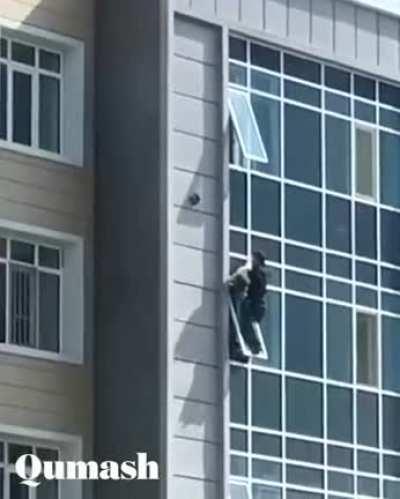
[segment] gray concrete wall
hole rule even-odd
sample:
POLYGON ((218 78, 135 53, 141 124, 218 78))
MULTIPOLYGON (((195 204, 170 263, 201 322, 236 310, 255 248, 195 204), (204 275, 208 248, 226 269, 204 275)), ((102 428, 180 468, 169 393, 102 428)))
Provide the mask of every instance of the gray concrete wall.
MULTIPOLYGON (((115 0, 99 0, 97 7, 97 124, 96 205, 96 371, 95 434, 97 459, 121 461, 134 458, 136 452, 148 452, 150 458, 161 462, 161 473, 164 478, 162 431, 166 408, 162 401, 163 384, 166 378, 161 359, 165 333, 162 323, 162 307, 166 297, 165 291, 161 300, 163 282, 161 272, 167 266, 161 262, 164 240, 161 236, 165 210, 161 203, 165 163, 162 159, 161 118, 161 68, 162 64, 160 19, 163 2, 156 0, 115 0)), ((121 481, 98 483, 97 499, 159 498, 163 482, 132 482, 121 481)))
POLYGON ((172 119, 171 155, 173 220, 172 242, 173 262, 172 278, 173 323, 170 338, 173 361, 171 375, 173 418, 171 433, 171 497, 190 497, 198 499, 216 499, 220 497, 221 469, 218 462, 221 451, 221 426, 222 403, 220 395, 221 370, 219 364, 220 341, 219 320, 219 292, 221 288, 220 241, 221 226, 220 177, 222 169, 221 129, 221 34, 219 29, 178 17, 174 25, 174 43, 171 49, 172 79, 171 109, 172 119), (201 202, 193 208, 187 199, 194 193, 200 194, 201 202))

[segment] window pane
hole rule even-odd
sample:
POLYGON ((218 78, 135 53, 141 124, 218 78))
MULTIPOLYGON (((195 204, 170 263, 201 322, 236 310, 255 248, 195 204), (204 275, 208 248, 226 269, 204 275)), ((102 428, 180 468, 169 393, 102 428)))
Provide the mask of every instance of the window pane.
MULTIPOLYGON (((251 87, 257 90, 271 94, 276 95, 280 95, 281 91, 280 84, 280 78, 263 72, 252 69, 251 72, 251 87)), ((245 68, 240 68, 245 71, 245 68)), ((263 131, 261 129, 261 134, 263 131)))
POLYGON ((252 251, 262 251, 266 256, 268 261, 281 262, 281 245, 279 242, 261 237, 252 237, 252 251))
POLYGON ((383 103, 395 107, 400 108, 400 88, 380 81, 379 88, 379 100, 383 103))
POLYGON ((43 267, 47 267, 49 268, 56 269, 60 268, 60 251, 57 249, 44 246, 39 246, 39 265, 43 267))
POLYGON ((356 206, 356 251, 357 255, 373 259, 376 259, 376 212, 375 208, 363 204, 357 203, 356 206))
POLYGON ((253 65, 262 67, 273 71, 280 72, 280 52, 264 46, 252 43, 250 48, 251 54, 251 64, 253 65))
POLYGON ((285 54, 284 57, 285 68, 284 69, 286 74, 302 79, 310 81, 316 83, 320 83, 321 79, 321 66, 316 62, 294 56, 289 54, 285 54))
POLYGON ((287 295, 286 298, 286 367, 288 370, 317 376, 321 376, 322 362, 322 307, 319 302, 303 298, 287 295))
POLYGON ((308 110, 291 105, 285 105, 285 160, 286 176, 291 179, 310 184, 319 186, 321 182, 321 174, 320 170, 321 162, 321 140, 320 117, 319 113, 308 110))
POLYGON ((279 175, 280 171, 280 157, 281 149, 280 145, 281 141, 280 122, 280 102, 256 95, 252 95, 251 100, 255 116, 266 151, 268 158, 268 162, 260 163, 256 164, 258 170, 261 170, 272 174, 279 175))
POLYGON ((355 94, 366 99, 375 100, 376 96, 376 89, 375 80, 358 75, 354 75, 354 80, 355 94))
POLYGON ((247 71, 245 67, 232 63, 230 63, 229 66, 229 82, 230 82, 243 86, 247 86, 247 71))
POLYGON ((286 264, 292 266, 305 268, 311 270, 317 271, 321 271, 321 254, 320 252, 307 249, 292 245, 286 245, 286 264))
POLYGON ((60 152, 60 83, 58 79, 43 75, 40 75, 39 86, 39 147, 46 150, 57 153, 60 152))
POLYGON ((327 273, 336 276, 351 279, 352 271, 351 266, 351 262, 348 258, 341 257, 334 255, 327 255, 326 258, 327 273))
POLYGON ((400 495, 400 482, 394 482, 385 480, 384 485, 384 495, 385 499, 398 499, 400 495))
POLYGON ((266 312, 261 324, 261 328, 264 339, 264 341, 268 351, 268 360, 257 360, 257 364, 259 363, 267 365, 271 367, 280 368, 281 364, 281 297, 280 293, 269 291, 266 296, 266 312))
POLYGON ((282 446, 281 437, 260 433, 253 432, 252 437, 252 447, 253 453, 258 454, 271 455, 269 456, 282 457, 282 446))
POLYGON ((376 172, 376 164, 375 153, 376 149, 375 138, 375 130, 363 128, 356 126, 356 139, 355 143, 356 147, 356 193, 362 196, 374 198, 376 190, 375 182, 376 172))
POLYGON ((289 432, 304 434, 318 437, 322 437, 322 388, 320 384, 311 382, 293 379, 288 378, 287 381, 287 428, 289 432))
POLYGON ((376 316, 358 312, 357 315, 357 379, 358 383, 376 386, 378 378, 377 365, 377 329, 376 316))
POLYGON ((292 484, 295 484, 317 488, 323 488, 324 484, 323 472, 319 470, 314 469, 310 469, 303 467, 291 465, 287 465, 287 481, 292 484))
POLYGON ((21 241, 11 240, 11 259, 16 261, 33 264, 35 256, 35 248, 33 244, 26 243, 21 241))
POLYGON ((249 159, 262 162, 268 162, 268 157, 261 139, 259 130, 252 107, 250 103, 250 99, 247 93, 240 91, 229 89, 229 105, 231 116, 243 150, 244 155, 249 159))
POLYGON ((247 255, 247 238, 245 234, 233 231, 230 231, 230 238, 229 247, 231 252, 238 253, 243 255, 247 255))
POLYGON ((364 103, 365 102, 356 101, 355 104, 355 117, 360 120, 368 122, 375 123, 376 121, 376 108, 375 106, 364 103))
POLYGON ((278 376, 256 371, 253 371, 252 376, 253 389, 252 392, 252 425, 279 430, 281 429, 281 378, 278 376))
POLYGON ((10 267, 10 294, 11 306, 10 329, 11 343, 30 347, 36 347, 36 273, 35 269, 23 267, 13 264, 10 267))
POLYGON ((58 73, 60 72, 61 64, 60 58, 59 54, 45 50, 41 49, 39 56, 39 62, 40 68, 58 73))
POLYGON ((43 481, 37 489, 36 488, 37 492, 36 499, 57 499, 58 497, 59 483, 55 480, 43 480, 43 481))
POLYGON ((287 499, 323 499, 323 495, 314 493, 306 492, 294 491, 288 490, 287 493, 287 499))
POLYGON ((334 387, 328 387, 328 438, 334 440, 338 440, 351 443, 353 440, 353 421, 352 398, 352 391, 344 388, 334 387))
POLYGON ((8 97, 7 99, 8 87, 8 70, 6 64, 0 64, 0 139, 7 139, 7 105, 8 97))
POLYGON ((286 235, 288 238, 301 241, 319 246, 321 243, 321 197, 319 193, 296 187, 290 186, 286 186, 286 235), (307 225, 303 222, 307 219, 307 225))
MULTIPOLYGON (((281 499, 282 497, 282 493, 281 489, 269 486, 261 485, 253 485, 252 492, 253 490, 253 499, 281 499)), ((232 497, 231 499, 236 499, 232 497)))
POLYGON ((325 66, 325 82, 326 86, 345 92, 350 92, 350 73, 334 67, 329 66, 325 66))
POLYGON ((309 294, 312 294, 320 296, 322 293, 322 280, 319 278, 299 273, 300 272, 286 271, 286 284, 287 288, 309 294))
POLYGON ((287 455, 288 459, 299 461, 307 462, 318 464, 323 464, 324 459, 323 448, 322 444, 295 439, 287 439, 287 455))
POLYGON ((400 215, 396 213, 385 210, 381 210, 381 254, 382 260, 396 265, 400 265, 400 215))
POLYGON ((244 40, 233 37, 229 37, 229 57, 233 59, 239 60, 245 62, 246 60, 246 43, 244 40))
POLYGON ((6 264, 0 264, 0 343, 4 343, 6 339, 6 305, 7 307, 6 300, 6 264))
POLYGON ((350 115, 350 99, 330 92, 325 92, 325 106, 327 110, 348 116, 350 115))
POLYGON ((370 308, 376 309, 377 307, 377 292, 372 290, 368 288, 357 286, 356 291, 356 301, 358 305, 364 306, 370 308))
POLYGON ((351 302, 352 298, 352 294, 351 285, 341 282, 329 279, 327 282, 327 297, 333 299, 345 302, 351 302))
POLYGON ((21 478, 19 478, 16 474, 12 473, 10 474, 9 491, 9 499, 29 499, 29 487, 25 486, 21 486, 21 478))
POLYGON ((32 88, 31 75, 14 71, 13 76, 13 141, 25 145, 31 145, 32 97, 32 88))
POLYGON ((400 113, 381 108, 380 111, 380 124, 385 127, 395 129, 393 130, 399 131, 400 129, 400 113))
POLYGON ((321 106, 321 91, 307 85, 304 85, 290 81, 285 81, 284 90, 286 98, 292 100, 298 101, 312 106, 319 107, 321 106))
POLYGON ((346 492, 351 493, 354 491, 354 487, 353 476, 348 474, 341 473, 335 472, 328 472, 328 486, 330 490, 334 490, 340 492, 346 492))
POLYGON ((328 366, 328 377, 340 381, 351 382, 352 378, 352 316, 351 309, 331 304, 327 304, 327 344, 328 366))
POLYGON ((379 473, 379 455, 371 452, 363 451, 358 451, 358 470, 371 473, 375 473, 375 474, 379 473))
POLYGON ((237 456, 231 456, 230 463, 230 471, 231 475, 240 476, 247 476, 248 472, 248 462, 246 458, 237 456))
POLYGON ((12 42, 12 47, 11 56, 14 61, 22 63, 33 66, 35 65, 35 51, 34 47, 24 44, 17 42, 12 42))
POLYGON ((357 415, 358 413, 357 431, 358 443, 365 446, 376 447, 378 446, 378 399, 376 395, 371 393, 359 391, 357 395, 357 415))
POLYGON ((363 497, 379 497, 379 482, 378 480, 366 477, 358 477, 357 484, 358 482, 358 494, 363 497))
POLYGON ((280 482, 282 479, 282 465, 278 463, 263 460, 253 459, 252 464, 252 473, 253 477, 258 479, 276 482, 280 482))
POLYGON ((246 181, 245 175, 239 172, 231 171, 230 174, 230 223, 235 226, 246 227, 247 211, 246 181))
POLYGON ((357 281, 359 281, 370 284, 376 285, 377 281, 377 270, 376 266, 363 262, 356 262, 356 277, 357 281))
POLYGON ((327 195, 326 199, 327 221, 326 220, 327 238, 327 246, 332 249, 343 252, 350 252, 351 246, 351 238, 350 234, 351 222, 351 211, 350 202, 339 198, 327 195))
POLYGON ((384 442, 384 448, 397 451, 398 453, 400 450, 400 435, 399 431, 400 411, 400 399, 392 397, 384 396, 383 399, 383 430, 384 434, 383 438, 384 442))
POLYGON ((232 366, 230 372, 230 415, 231 421, 235 423, 246 424, 247 422, 247 378, 245 370, 237 367, 232 366))
POLYGON ((398 295, 387 293, 382 293, 382 306, 383 310, 397 314, 400 314, 400 296, 398 295))
POLYGON ((383 378, 384 390, 400 391, 400 371, 399 367, 400 351, 400 320, 398 319, 387 317, 382 317, 383 350, 383 378))
POLYGON ((39 348, 45 350, 56 352, 60 350, 59 337, 60 307, 60 287, 59 276, 42 272, 39 272, 39 348))
POLYGON ((398 477, 400 477, 400 457, 396 456, 392 456, 386 455, 384 457, 384 474, 391 476, 398 477))
POLYGON ((280 218, 280 185, 279 183, 254 176, 252 179, 251 187, 252 191, 252 228, 257 231, 276 235, 280 235, 280 218))
POLYGON ((8 459, 9 463, 14 464, 21 455, 28 454, 32 454, 32 448, 31 446, 16 444, 11 444, 11 442, 8 446, 8 459))
POLYGON ((326 118, 326 174, 327 188, 336 191, 343 193, 350 193, 351 177, 351 142, 350 123, 346 121, 328 116, 326 118))
POLYGON ((382 281, 381 283, 382 287, 389 288, 395 290, 400 291, 400 272, 392 269, 381 267, 381 277, 382 281))
POLYGON ((381 194, 383 203, 397 207, 400 207, 400 170, 399 166, 400 162, 400 137, 396 135, 384 132, 380 132, 380 148, 381 182, 381 194))
POLYGON ((242 451, 247 451, 247 432, 240 430, 232 429, 230 432, 230 443, 231 449, 242 451))
POLYGON ((329 466, 347 469, 352 470, 353 468, 353 451, 352 449, 336 446, 328 445, 328 462, 329 466))

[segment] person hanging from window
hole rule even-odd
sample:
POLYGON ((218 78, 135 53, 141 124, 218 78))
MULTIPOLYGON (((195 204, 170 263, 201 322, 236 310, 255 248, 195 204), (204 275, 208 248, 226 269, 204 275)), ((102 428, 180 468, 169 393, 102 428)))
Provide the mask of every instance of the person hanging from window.
POLYGON ((264 300, 267 289, 267 271, 265 263, 266 257, 262 252, 258 251, 253 253, 251 266, 245 265, 237 269, 232 275, 229 280, 230 295, 232 304, 231 315, 230 354, 233 359, 241 361, 246 361, 250 355, 256 355, 263 354, 267 356, 266 349, 263 340, 260 323, 264 317, 266 311, 265 300, 264 300), (241 344, 241 338, 243 338, 245 345, 241 344))

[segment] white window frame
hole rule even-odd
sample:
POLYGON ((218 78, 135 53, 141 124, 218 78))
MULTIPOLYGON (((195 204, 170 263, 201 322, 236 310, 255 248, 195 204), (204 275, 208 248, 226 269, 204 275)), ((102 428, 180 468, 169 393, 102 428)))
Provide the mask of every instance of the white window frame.
MULTIPOLYGON (((60 152, 57 153, 38 148, 39 130, 39 123, 35 117, 39 112, 39 80, 37 74, 41 74, 57 78, 57 73, 38 68, 39 62, 37 58, 35 68, 12 60, 9 56, 6 62, 9 66, 8 75, 8 95, 12 95, 12 73, 13 69, 33 75, 32 88, 32 146, 12 142, 12 97, 7 102, 7 140, 0 139, 0 147, 25 154, 40 157, 53 161, 76 166, 83 166, 84 152, 84 59, 84 45, 82 41, 27 25, 0 18, 0 33, 1 37, 32 46, 38 51, 40 49, 60 54, 60 72, 58 76, 60 80, 60 130, 60 152)), ((0 59, 4 65, 5 59, 0 59)), ((10 55, 10 46, 8 50, 10 55)))
MULTIPOLYGON (((82 460, 82 453, 83 443, 81 437, 65 433, 45 431, 34 428, 14 426, 10 425, 0 424, 0 441, 36 447, 42 447, 56 449, 59 453, 59 459, 63 461, 77 461, 82 460)), ((65 480, 59 482, 59 497, 55 499, 82 499, 82 482, 78 480, 65 480)), ((36 499, 36 494, 35 489, 29 489, 29 499, 36 499)), ((6 474, 13 470, 13 466, 10 465, 6 474)), ((4 493, 7 486, 6 479, 4 479, 4 493)), ((9 499, 9 495, 4 495, 4 499, 9 499)), ((5 469, 4 465, 0 463, 0 468, 5 469)))
POLYGON ((74 364, 82 364, 84 359, 84 268, 83 261, 84 255, 82 238, 78 236, 27 225, 15 223, 0 219, 0 237, 8 237, 12 239, 39 245, 60 248, 62 257, 62 264, 60 284, 60 331, 59 342, 60 348, 59 352, 53 352, 10 343, 0 343, 0 352, 74 364))

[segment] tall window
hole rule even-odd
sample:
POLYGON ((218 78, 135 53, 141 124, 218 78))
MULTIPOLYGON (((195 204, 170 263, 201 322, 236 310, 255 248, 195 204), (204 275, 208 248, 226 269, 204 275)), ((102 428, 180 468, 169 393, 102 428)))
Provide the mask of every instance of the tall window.
POLYGON ((2 37, 0 48, 0 139, 9 142, 58 154, 62 152, 61 127, 61 89, 63 76, 62 57, 61 53, 34 46, 8 37, 2 37))
POLYGON ((38 488, 29 488, 25 485, 21 485, 21 478, 16 474, 15 467, 15 463, 20 456, 26 454, 33 454, 43 461, 55 461, 59 460, 59 449, 55 447, 50 447, 47 445, 33 445, 30 443, 11 440, 0 441, 0 497, 7 499, 60 499, 60 493, 58 481, 43 480, 38 488))
POLYGON ((0 242, 0 343, 54 352, 60 352, 61 306, 61 287, 62 271, 61 252, 58 248, 35 244, 15 239, 2 238, 0 242))
POLYGON ((269 354, 269 360, 251 359, 247 364, 231 361, 231 499, 351 499, 360 498, 399 499, 400 492, 400 264, 400 87, 363 75, 232 36, 230 43, 229 75, 231 92, 238 92, 251 108, 251 124, 241 123, 244 130, 256 129, 257 141, 261 139, 266 156, 256 158, 244 151, 236 123, 230 129, 230 253, 232 270, 248 259, 253 251, 260 250, 266 254, 269 275, 266 316, 261 326, 269 354))

